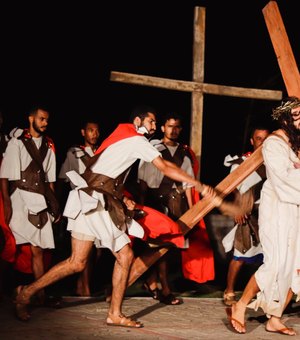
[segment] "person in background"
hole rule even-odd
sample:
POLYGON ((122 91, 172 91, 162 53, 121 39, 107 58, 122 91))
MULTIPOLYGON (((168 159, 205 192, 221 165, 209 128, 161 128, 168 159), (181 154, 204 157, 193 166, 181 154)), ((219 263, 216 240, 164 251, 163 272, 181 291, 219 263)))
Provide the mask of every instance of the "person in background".
POLYGON ((279 129, 270 134, 263 143, 262 150, 263 159, 266 169, 267 178, 263 185, 261 192, 259 210, 259 234, 264 256, 264 262, 251 277, 239 301, 226 309, 229 321, 234 330, 239 333, 246 333, 245 317, 246 307, 255 309, 262 308, 268 319, 265 326, 266 331, 292 336, 297 334, 294 329, 285 325, 282 319, 283 313, 295 293, 297 302, 300 297, 300 226, 299 222, 300 202, 300 99, 296 97, 286 97, 279 106, 273 109, 272 118, 279 123, 279 129), (251 302, 255 295, 256 299, 251 302))
MULTIPOLYGON (((205 232, 205 225, 202 219, 199 224, 190 231, 189 236, 184 245, 181 254, 177 252, 173 249, 158 262, 151 271, 144 284, 147 290, 151 293, 152 297, 166 304, 177 305, 183 302, 172 293, 168 280, 169 264, 174 255, 178 255, 177 259, 182 262, 183 273, 185 277, 200 283, 214 279, 214 268, 213 253, 209 243, 208 235, 205 232), (161 292, 158 288, 158 281, 161 285, 161 292), (189 244, 190 236, 193 241, 189 244)), ((176 181, 165 176, 154 167, 152 163, 143 162, 139 167, 138 174, 138 179, 140 183, 141 193, 141 202, 169 216, 172 220, 176 221, 190 208, 200 199, 196 196, 192 186, 188 183, 176 181)), ((194 178, 197 172, 196 159, 192 151, 188 146, 178 142, 182 129, 182 117, 176 113, 169 113, 163 118, 161 129, 163 136, 161 140, 152 140, 151 144, 155 146, 161 153, 163 158, 174 163, 194 178)))
MULTIPOLYGON (((263 261, 262 249, 259 241, 258 228, 258 208, 260 196, 260 191, 266 178, 266 173, 264 163, 259 168, 244 180, 236 189, 242 194, 249 190, 253 192, 255 202, 252 210, 248 215, 235 217, 236 226, 223 238, 222 243, 225 249, 225 252, 229 252, 233 250, 233 256, 230 261, 227 276, 227 284, 223 296, 223 300, 224 304, 229 306, 236 302, 235 286, 240 270, 244 264, 255 264, 260 265, 263 261)), ((266 139, 270 132, 268 128, 264 126, 255 126, 252 130, 250 136, 250 142, 254 151, 261 146, 264 140, 266 139)), ((252 154, 252 150, 239 157, 237 156, 231 157, 230 155, 226 156, 224 163, 227 166, 231 166, 230 172, 234 171, 238 166, 252 154)))
MULTIPOLYGON (((100 134, 99 123, 92 119, 86 119, 80 129, 83 140, 83 145, 75 145, 69 148, 65 159, 60 169, 58 176, 58 183, 68 183, 69 189, 74 189, 74 186, 67 175, 67 172, 73 170, 80 174, 83 174, 89 161, 94 155, 99 146, 98 143, 100 134)), ((91 296, 90 282, 92 275, 93 268, 101 255, 101 249, 93 247, 86 267, 79 275, 76 287, 76 294, 79 296, 91 296)), ((61 192, 62 188, 58 191, 61 192)))
MULTIPOLYGON (((17 245, 30 244, 32 256, 32 268, 35 279, 39 278, 45 273, 43 258, 43 253, 44 249, 54 249, 55 247, 52 226, 52 222, 59 220, 60 216, 59 206, 54 194, 54 183, 56 179, 56 160, 54 144, 51 138, 45 135, 49 120, 50 113, 44 108, 39 106, 29 111, 28 116, 29 127, 25 129, 15 129, 11 138, 8 143, 2 162, 0 170, 1 186, 3 197, 5 221, 12 231, 17 245)), ((16 305, 15 313, 18 318, 23 321, 27 321, 31 317, 25 305, 16 305)), ((38 294, 41 305, 45 298, 43 289, 38 294)))

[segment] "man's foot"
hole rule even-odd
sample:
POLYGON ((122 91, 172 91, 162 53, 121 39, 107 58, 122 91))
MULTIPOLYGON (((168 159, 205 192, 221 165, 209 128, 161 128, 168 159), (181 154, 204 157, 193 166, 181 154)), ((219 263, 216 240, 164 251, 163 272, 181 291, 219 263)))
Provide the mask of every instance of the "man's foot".
POLYGON ((30 304, 30 296, 26 295, 26 286, 21 286, 21 285, 17 287, 14 292, 14 303, 21 304, 30 304))
POLYGON ((173 293, 169 293, 169 294, 165 296, 166 295, 161 294, 159 301, 167 305, 178 305, 183 303, 183 300, 181 299, 176 298, 176 297, 173 293))
POLYGON ((15 305, 15 314, 18 320, 23 321, 28 321, 30 318, 30 314, 28 310, 28 304, 30 303, 30 299, 26 298, 23 294, 24 287, 22 286, 18 286, 15 290, 15 294, 14 292, 15 297, 14 301, 15 305))
POLYGON ((18 320, 23 321, 27 321, 29 320, 31 316, 28 310, 28 305, 24 304, 15 303, 15 314, 18 320))
POLYGON ((293 336, 297 334, 293 328, 287 327, 282 323, 280 319, 275 317, 271 317, 267 323, 265 329, 268 333, 269 332, 277 333, 285 335, 293 336))
POLYGON ((236 301, 236 296, 234 292, 228 292, 228 294, 225 290, 223 296, 223 301, 225 305, 230 306, 233 304, 234 304, 238 301, 236 301))
POLYGON ((106 324, 109 326, 130 327, 128 328, 142 328, 143 326, 143 325, 140 321, 136 321, 129 318, 124 315, 118 315, 116 316, 110 313, 109 313, 107 318, 106 320, 106 324))
POLYGON ((247 308, 240 306, 241 302, 239 303, 233 304, 232 307, 227 307, 226 310, 227 316, 230 323, 230 324, 236 332, 242 334, 242 333, 246 333, 245 320, 245 309, 247 308))

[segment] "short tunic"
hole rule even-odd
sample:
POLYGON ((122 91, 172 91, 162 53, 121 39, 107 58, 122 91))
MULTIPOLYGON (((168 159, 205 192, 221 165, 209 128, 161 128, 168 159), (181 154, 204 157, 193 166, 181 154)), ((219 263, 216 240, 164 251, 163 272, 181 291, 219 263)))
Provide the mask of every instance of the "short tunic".
MULTIPOLYGON (((240 252, 237 248, 233 248, 236 230, 237 230, 238 224, 236 224, 232 230, 223 238, 222 243, 226 253, 233 249, 233 259, 239 261, 237 260, 241 260, 247 263, 256 263, 254 262, 260 263, 263 257, 261 244, 253 245, 253 241, 251 236, 251 248, 244 253, 240 252)), ((241 194, 245 193, 247 191, 258 183, 262 181, 262 179, 255 170, 254 172, 249 175, 237 188, 241 194)), ((233 157, 229 156, 226 156, 224 164, 229 167, 230 162, 238 158, 237 156, 233 157)), ((233 164, 231 167, 230 172, 234 171, 240 164, 233 164)), ((244 160, 247 158, 243 155, 242 158, 244 160)), ((259 200, 254 203, 258 204, 259 200)))
MULTIPOLYGON (((48 221, 42 229, 38 229, 28 221, 28 211, 36 213, 46 208, 46 202, 43 195, 22 190, 17 188, 11 196, 12 210, 12 217, 9 225, 16 240, 16 244, 22 244, 27 243, 44 248, 55 248, 52 226, 53 217, 48 213, 48 221)), ((21 171, 24 171, 32 161, 32 159, 22 141, 13 136, 8 143, 3 159, 0 170, 0 178, 7 178, 9 181, 20 180, 21 176, 21 171)), ((46 181, 51 182, 55 182, 56 178, 56 160, 54 150, 50 147, 43 162, 43 166, 45 173, 46 181)), ((41 145, 42 137, 36 138, 32 137, 38 149, 41 145)), ((19 129, 14 135, 18 136, 24 131, 19 129)))
MULTIPOLYGON (((69 172, 68 174, 76 188, 70 192, 64 211, 64 216, 68 217, 68 230, 88 235, 95 237, 95 242, 96 246, 108 248, 115 252, 121 249, 125 244, 130 243, 130 239, 127 233, 127 228, 129 234, 139 237, 143 237, 144 233, 143 229, 136 221, 132 220, 132 225, 123 225, 120 229, 115 226, 109 214, 104 208, 105 204, 104 199, 102 194, 94 191, 92 197, 85 194, 78 189, 87 186, 85 180, 75 172, 69 172)), ((138 159, 151 162, 156 158, 160 156, 160 152, 150 144, 148 140, 142 135, 135 136, 123 139, 112 144, 105 149, 91 169, 95 173, 105 175, 111 178, 116 178, 125 171, 138 159)))

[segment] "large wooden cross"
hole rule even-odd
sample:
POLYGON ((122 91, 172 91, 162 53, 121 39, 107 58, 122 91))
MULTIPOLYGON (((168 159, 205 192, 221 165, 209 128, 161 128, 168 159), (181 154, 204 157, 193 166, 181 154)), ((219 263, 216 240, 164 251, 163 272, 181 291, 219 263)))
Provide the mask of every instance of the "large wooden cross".
POLYGON ((196 177, 200 179, 202 139, 203 103, 203 96, 205 93, 214 95, 238 97, 268 100, 279 100, 283 97, 281 91, 236 87, 212 84, 208 84, 204 82, 204 60, 205 38, 205 22, 206 10, 202 7, 195 7, 194 14, 194 31, 193 54, 193 81, 189 81, 177 80, 127 73, 112 71, 111 73, 110 80, 118 82, 155 87, 179 91, 191 92, 192 96, 192 108, 190 128, 190 146, 194 151, 199 163, 199 172, 196 177))
MULTIPOLYGON (((300 78, 298 69, 282 19, 277 5, 276 1, 271 1, 263 8, 263 13, 265 20, 271 39, 277 58, 282 75, 287 91, 288 95, 292 95, 300 97, 300 78)), ((221 197, 225 197, 250 174, 258 168, 262 164, 263 160, 260 147, 246 160, 223 180, 216 187, 221 197)), ((168 251, 168 248, 161 248, 159 249, 150 249, 135 260, 131 268, 128 285, 132 284, 153 264, 168 251)), ((179 218, 178 222, 181 227, 184 235, 192 228, 209 212, 215 207, 212 203, 206 200, 201 200, 179 218)))

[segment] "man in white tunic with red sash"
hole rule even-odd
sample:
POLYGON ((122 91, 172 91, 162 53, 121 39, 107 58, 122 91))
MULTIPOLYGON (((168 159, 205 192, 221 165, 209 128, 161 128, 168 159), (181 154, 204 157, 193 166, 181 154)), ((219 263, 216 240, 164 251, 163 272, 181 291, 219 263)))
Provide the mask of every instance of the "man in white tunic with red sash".
POLYGON ((107 325, 139 328, 143 326, 141 322, 130 319, 122 313, 122 304, 130 268, 134 257, 130 244, 129 234, 140 237, 144 234, 143 228, 134 220, 127 216, 129 211, 134 209, 136 203, 123 196, 123 180, 131 165, 138 159, 148 162, 152 162, 158 169, 171 178, 178 181, 192 183, 197 191, 209 191, 210 188, 191 177, 173 163, 163 160, 158 150, 150 144, 144 134, 156 129, 156 118, 154 110, 146 107, 139 112, 135 112, 132 120, 133 124, 120 124, 115 130, 101 145, 93 158, 94 163, 88 167, 85 173, 81 176, 75 172, 68 173, 71 180, 76 187, 70 194, 63 214, 68 217, 68 228, 72 233, 72 255, 67 259, 59 263, 38 280, 27 286, 18 287, 18 294, 15 300, 16 304, 29 304, 31 296, 44 287, 69 275, 83 270, 94 242, 103 247, 109 248, 116 258, 112 278, 112 297, 106 321, 107 325))

